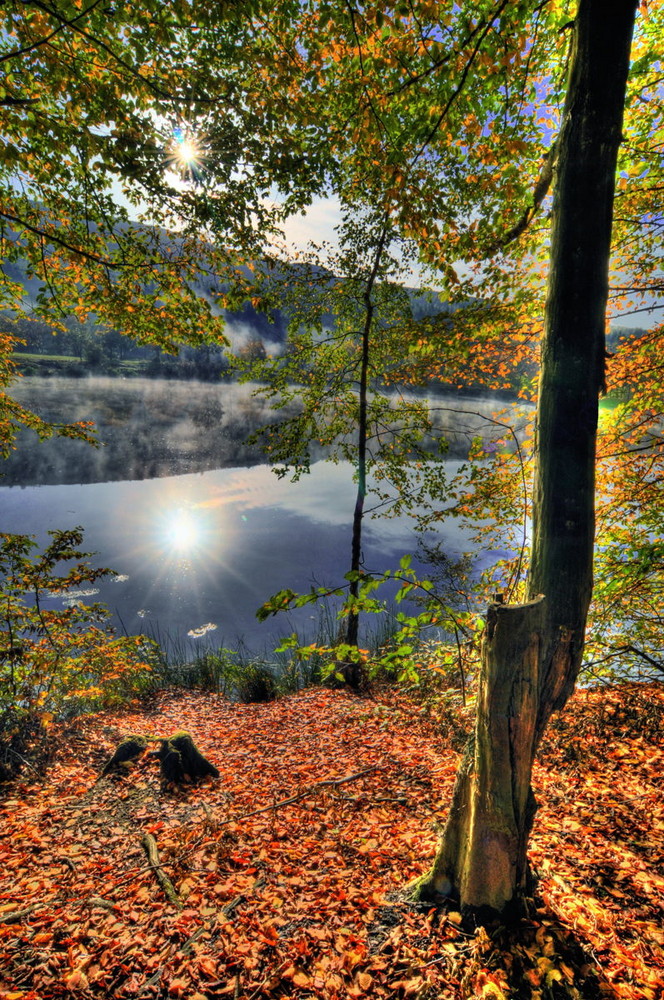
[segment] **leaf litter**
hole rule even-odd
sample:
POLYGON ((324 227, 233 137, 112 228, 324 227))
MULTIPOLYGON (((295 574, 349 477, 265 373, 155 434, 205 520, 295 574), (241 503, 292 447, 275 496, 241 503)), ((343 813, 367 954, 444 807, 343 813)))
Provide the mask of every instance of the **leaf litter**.
POLYGON ((627 1000, 659 1000, 664 994, 664 804, 662 795, 664 694, 661 687, 632 686, 578 693, 549 731, 533 775, 539 807, 530 849, 539 892, 528 918, 513 928, 465 929, 459 914, 408 902, 403 887, 430 864, 449 801, 459 757, 459 726, 451 733, 448 711, 440 715, 390 691, 363 700, 343 691, 312 689, 269 704, 241 705, 199 692, 165 692, 151 708, 83 717, 53 728, 54 759, 44 779, 14 784, 1 806, 0 934, 0 1000, 117 997, 256 1000, 277 997, 353 1000, 360 997, 436 999, 475 997, 526 1000, 621 997, 627 1000), (155 759, 146 754, 126 776, 98 777, 120 736, 132 732, 156 736, 187 728, 203 753, 218 766, 222 778, 177 790, 161 787, 155 759), (141 845, 147 834, 156 842, 161 867, 179 895, 180 907, 167 900, 141 845))

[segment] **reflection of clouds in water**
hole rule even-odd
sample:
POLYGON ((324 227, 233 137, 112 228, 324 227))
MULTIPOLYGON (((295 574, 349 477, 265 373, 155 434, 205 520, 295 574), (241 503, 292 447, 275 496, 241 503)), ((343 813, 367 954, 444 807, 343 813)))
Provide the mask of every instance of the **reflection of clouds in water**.
POLYGON ((210 622, 196 628, 192 629, 187 632, 188 636, 195 639, 204 637, 208 633, 217 630, 218 626, 215 624, 210 622))
POLYGON ((55 597, 66 596, 67 599, 72 599, 93 596, 99 593, 99 588, 90 588, 92 589, 68 590, 55 590, 51 592, 51 595, 55 597))
MULTIPOLYGON (((347 463, 334 464, 321 462, 313 464, 311 473, 302 477, 298 484, 286 479, 279 480, 267 466, 222 471, 223 481, 208 483, 207 496, 198 506, 210 508, 220 508, 231 504, 243 511, 255 511, 268 508, 285 509, 294 514, 303 516, 318 522, 331 525, 343 525, 351 522, 356 488, 352 479, 352 467, 347 463)), ((204 477, 217 478, 221 473, 207 473, 204 477)))
MULTIPOLYGON (((278 480, 267 466, 213 472, 204 474, 201 478, 206 480, 205 498, 196 505, 200 508, 220 509, 231 505, 245 512, 259 512, 269 508, 286 511, 326 526, 351 526, 356 495, 356 485, 353 480, 353 467, 348 463, 317 462, 312 464, 311 473, 302 477, 299 482, 293 483, 286 479, 278 480)), ((413 547, 413 519, 405 515, 396 517, 380 516, 372 519, 370 511, 377 498, 368 495, 364 525, 365 537, 372 542, 396 548, 400 546, 413 547)), ((454 547, 461 549, 466 545, 466 539, 455 522, 449 519, 445 523, 445 533, 454 547)), ((445 463, 451 477, 457 471, 460 462, 451 459, 445 463)), ((242 513, 241 520, 247 521, 246 514, 242 513)))
MULTIPOLYGON (((82 598, 87 598, 99 594, 99 588, 93 588, 91 589, 84 589, 76 591, 67 592, 62 601, 63 606, 67 608, 80 607, 84 607, 85 604, 82 598)), ((66 592, 60 592, 60 594, 64 594, 66 592)))
MULTIPOLYGON (((244 636, 252 649, 260 649, 285 631, 280 619, 259 627, 254 612, 270 594, 285 586, 307 591, 315 574, 321 584, 338 582, 348 566, 351 526, 356 493, 352 465, 318 462, 299 483, 278 480, 268 467, 239 467, 138 482, 124 481, 91 485, 1 490, 5 523, 9 530, 43 532, 48 528, 84 523, 87 546, 100 554, 94 559, 119 571, 101 583, 103 601, 131 631, 169 633, 203 643, 213 629, 199 630, 215 622, 235 636, 244 636)), ((381 573, 402 555, 417 548, 411 520, 407 517, 366 519, 363 550, 367 568, 381 573)), ((457 545, 458 528, 447 521, 440 532, 453 550, 470 548, 464 540, 457 545)))

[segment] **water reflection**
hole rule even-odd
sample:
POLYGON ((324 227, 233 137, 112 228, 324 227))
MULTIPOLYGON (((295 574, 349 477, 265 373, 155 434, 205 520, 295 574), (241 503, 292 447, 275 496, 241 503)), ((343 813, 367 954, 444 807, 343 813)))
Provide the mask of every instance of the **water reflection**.
POLYGON ((165 549, 176 554, 193 556, 196 551, 210 542, 210 533, 208 525, 203 521, 197 512, 189 509, 178 509, 165 515, 159 530, 165 549))
MULTIPOLYGON (((2 531, 33 533, 43 542, 48 529, 85 526, 85 550, 98 552, 95 563, 113 568, 116 577, 98 582, 99 593, 94 599, 105 602, 128 633, 149 632, 178 643, 235 645, 241 637, 256 652, 273 648, 275 639, 290 632, 295 625, 311 627, 310 607, 294 616, 258 624, 254 612, 271 594, 284 587, 307 592, 311 586, 340 584, 348 567, 354 491, 350 466, 317 463, 298 485, 279 480, 264 466, 133 482, 0 489, 2 531)), ((396 565, 403 552, 414 550, 416 543, 407 518, 367 520, 364 548, 366 569, 380 571, 396 565)), ((464 544, 457 530, 449 525, 451 549, 459 551, 464 544)))
MULTIPOLYGON (((311 611, 258 625, 254 611, 280 588, 308 591, 311 586, 340 586, 350 560, 350 532, 355 490, 349 465, 316 462, 298 484, 277 480, 267 466, 237 467, 260 459, 244 442, 248 433, 268 418, 265 402, 252 397, 253 386, 199 384, 144 380, 25 379, 17 386, 17 397, 48 419, 97 421, 102 448, 95 450, 82 443, 57 439, 41 444, 26 438, 2 469, 0 531, 35 534, 42 543, 48 529, 84 526, 86 550, 98 552, 97 565, 110 566, 117 575, 100 583, 98 599, 107 604, 127 633, 150 631, 184 642, 234 643, 242 636, 254 650, 273 647, 274 638, 289 632, 295 624, 309 624, 311 611)), ((363 563, 370 573, 395 567, 402 554, 416 550, 416 539, 408 517, 365 521, 363 563)), ((489 415, 497 404, 490 400, 457 400, 441 397, 435 401, 452 443, 448 456, 464 457, 471 439, 487 426, 482 414, 489 415)), ((450 556, 466 547, 455 524, 445 524, 444 532, 450 556)))
MULTIPOLYGON (((87 420, 95 422, 101 447, 94 449, 83 442, 54 438, 40 444, 33 431, 21 431, 17 448, 1 466, 2 482, 9 485, 84 483, 165 477, 241 465, 258 464, 264 459, 258 447, 246 444, 247 435, 275 417, 266 401, 254 395, 255 385, 217 384, 144 379, 119 379, 92 377, 86 379, 25 377, 12 387, 12 395, 46 419, 69 422, 87 420)), ((462 399, 441 395, 431 398, 432 416, 450 442, 449 457, 464 458, 475 435, 485 435, 492 425, 483 420, 499 406, 497 400, 469 398, 462 399)), ((324 448, 312 443, 311 456, 313 461, 325 458, 324 448)), ((286 408, 280 415, 285 418, 293 410, 286 408)))

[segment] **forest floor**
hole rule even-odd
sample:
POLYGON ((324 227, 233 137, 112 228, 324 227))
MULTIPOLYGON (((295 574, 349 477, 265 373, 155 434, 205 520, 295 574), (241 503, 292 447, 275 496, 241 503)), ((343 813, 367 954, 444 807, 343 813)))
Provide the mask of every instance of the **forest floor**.
POLYGON ((572 997, 659 1000, 664 994, 664 688, 631 686, 578 694, 549 731, 534 777, 539 806, 530 852, 540 885, 530 918, 511 930, 464 930, 459 914, 405 901, 403 885, 429 866, 449 801, 463 737, 453 713, 424 708, 395 693, 360 699, 346 692, 315 689, 269 704, 239 705, 205 693, 166 692, 150 708, 82 717, 52 730, 54 757, 44 778, 23 778, 9 789, 0 807, 0 986, 1 1000, 50 1000, 54 998, 159 998, 257 1000, 264 998, 412 998, 428 1000, 475 997, 551 1000, 572 997), (125 777, 96 778, 123 733, 166 735, 185 728, 222 775, 179 791, 161 789, 156 759, 146 754, 125 777), (181 909, 168 902, 141 845, 145 833, 155 837, 163 869, 182 899, 181 909))

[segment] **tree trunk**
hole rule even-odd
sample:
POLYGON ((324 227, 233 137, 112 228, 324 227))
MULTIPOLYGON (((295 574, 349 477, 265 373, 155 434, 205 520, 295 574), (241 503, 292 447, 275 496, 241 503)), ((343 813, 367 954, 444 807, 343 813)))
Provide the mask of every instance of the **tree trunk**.
POLYGON ((479 685, 477 723, 474 736, 470 741, 457 777, 451 810, 433 870, 419 886, 424 889, 455 899, 481 919, 510 906, 517 890, 522 893, 527 887, 527 835, 535 811, 530 785, 530 777, 533 758, 544 600, 540 598, 527 604, 510 606, 494 604, 489 607, 483 647, 483 667, 479 685))
POLYGON ((620 144, 630 47, 638 0, 580 0, 560 139, 553 212, 551 255, 538 405, 530 600, 526 605, 489 607, 483 651, 475 737, 459 770, 448 820, 432 870, 415 885, 419 898, 451 897, 467 917, 479 921, 518 910, 528 882, 527 844, 536 808, 529 780, 535 751, 552 712, 562 707, 573 690, 581 662, 586 618, 592 592, 592 563, 594 536, 594 468, 599 395, 604 386, 604 334, 616 162, 620 144))
MULTIPOLYGON (((387 240, 387 222, 381 230, 374 258, 373 266, 368 278, 364 292, 365 311, 361 339, 360 374, 358 392, 357 490, 353 521, 351 547, 351 571, 353 575, 349 590, 350 598, 355 599, 359 596, 360 582, 358 577, 362 559, 362 530, 366 492, 367 467, 368 403, 369 380, 370 341, 374 314, 373 291, 387 240)), ((343 673, 346 684, 357 691, 366 681, 364 666, 359 658, 343 663, 343 673)), ((348 617, 346 636, 347 645, 357 647, 359 634, 359 613, 352 609, 348 617)))

